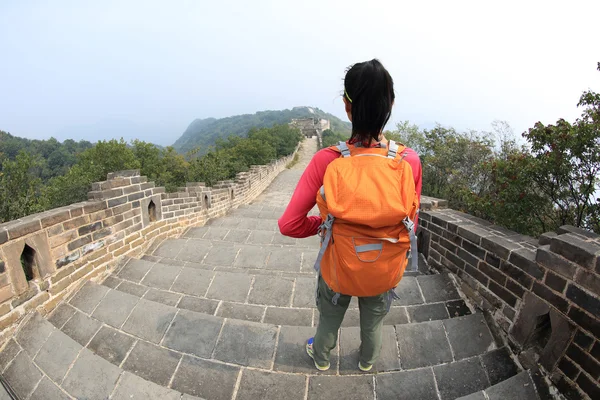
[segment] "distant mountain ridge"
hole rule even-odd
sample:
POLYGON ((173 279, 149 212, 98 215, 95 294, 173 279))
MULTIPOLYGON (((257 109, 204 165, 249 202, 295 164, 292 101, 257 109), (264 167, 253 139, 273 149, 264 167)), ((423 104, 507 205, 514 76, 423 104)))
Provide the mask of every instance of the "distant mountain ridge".
POLYGON ((312 117, 330 120, 332 130, 339 132, 349 132, 351 128, 350 124, 333 115, 314 107, 294 107, 293 109, 260 111, 254 114, 245 114, 218 119, 214 118, 198 119, 193 121, 182 135, 172 146, 179 152, 184 153, 199 147, 201 155, 206 153, 210 146, 215 145, 217 138, 225 138, 230 135, 245 136, 250 129, 269 127, 279 124, 288 124, 292 119, 312 117))

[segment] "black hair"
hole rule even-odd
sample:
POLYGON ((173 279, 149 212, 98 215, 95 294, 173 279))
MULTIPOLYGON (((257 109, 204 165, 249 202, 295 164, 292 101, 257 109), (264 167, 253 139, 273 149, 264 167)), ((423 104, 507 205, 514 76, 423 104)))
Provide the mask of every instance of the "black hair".
POLYGON ((352 131, 351 140, 371 143, 371 139, 377 141, 381 132, 391 116, 392 107, 395 97, 392 78, 378 59, 355 64, 348 68, 344 80, 344 84, 346 100, 351 101, 352 131))

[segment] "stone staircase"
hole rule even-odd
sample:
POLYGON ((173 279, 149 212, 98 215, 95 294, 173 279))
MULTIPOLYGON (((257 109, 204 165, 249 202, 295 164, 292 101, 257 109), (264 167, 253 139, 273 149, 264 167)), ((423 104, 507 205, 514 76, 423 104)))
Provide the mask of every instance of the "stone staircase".
POLYGON ((0 354, 0 372, 21 399, 194 399, 225 400, 318 399, 420 399, 424 400, 485 399, 540 399, 530 372, 522 369, 484 315, 465 302, 450 274, 405 276, 396 290, 399 296, 385 320, 382 354, 372 373, 362 373, 356 368, 360 338, 358 304, 354 298, 344 320, 329 372, 318 372, 303 349, 306 339, 314 335, 318 312, 314 305, 315 276, 312 268, 319 244, 316 238, 293 239, 280 236, 276 223, 314 149, 314 141, 306 141, 299 164, 281 174, 257 200, 201 227, 188 229, 182 237, 158 243, 139 259, 131 259, 101 283, 88 282, 46 319, 32 313, 0 354))

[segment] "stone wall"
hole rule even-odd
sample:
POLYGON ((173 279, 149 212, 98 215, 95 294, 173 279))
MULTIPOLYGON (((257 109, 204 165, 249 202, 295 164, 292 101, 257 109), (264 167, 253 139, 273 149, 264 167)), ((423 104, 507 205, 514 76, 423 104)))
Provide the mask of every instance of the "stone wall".
POLYGON ((252 200, 261 193, 295 156, 295 153, 264 166, 252 166, 250 171, 239 173, 234 180, 222 181, 212 187, 207 187, 201 183, 191 183, 174 193, 166 193, 164 188, 158 187, 134 170, 109 173, 106 181, 93 184, 88 201, 33 215, 0 225, 0 344, 11 335, 16 325, 25 314, 35 309, 43 314, 50 311, 82 282, 94 277, 106 275, 127 257, 140 255, 155 243, 167 237, 179 236, 187 227, 204 225, 208 219, 223 215, 229 210, 252 200))
POLYGON ((430 264, 438 269, 451 271, 458 277, 463 290, 477 305, 491 314, 505 333, 510 343, 520 355, 521 361, 526 365, 541 365, 562 393, 569 399, 600 398, 600 252, 600 236, 569 226, 561 227, 558 232, 541 235, 539 240, 513 232, 485 221, 457 211, 446 209, 423 211, 420 217, 420 248, 430 264))

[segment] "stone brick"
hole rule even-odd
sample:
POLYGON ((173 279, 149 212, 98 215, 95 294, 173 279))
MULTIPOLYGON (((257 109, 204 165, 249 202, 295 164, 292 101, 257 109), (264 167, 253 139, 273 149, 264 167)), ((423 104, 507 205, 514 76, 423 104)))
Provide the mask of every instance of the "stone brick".
POLYGON ((573 284, 569 284, 566 293, 566 297, 593 315, 600 316, 600 300, 598 295, 593 295, 586 292, 573 284))
POLYGON ((8 240, 8 233, 6 230, 2 229, 0 231, 0 245, 6 243, 8 240))
POLYGON ((127 196, 124 196, 112 199, 111 199, 107 201, 107 204, 109 208, 115 207, 126 203, 128 200, 127 201, 127 196))
POLYGON ((514 308, 517 302, 517 297, 495 282, 490 280, 488 287, 491 291, 508 304, 514 308))
POLYGON ((491 266, 485 262, 482 261, 478 263, 478 269, 484 273, 500 285, 502 286, 505 285, 507 279, 506 275, 499 270, 491 266))
POLYGON ((457 231, 460 236, 478 245, 482 243, 481 242, 483 237, 487 237, 493 235, 489 231, 478 226, 470 225, 465 225, 463 226, 459 226, 457 231))
POLYGON ((573 380, 577 377, 580 372, 580 370, 578 366, 577 366, 566 357, 563 357, 560 362, 559 361, 558 367, 569 379, 573 380))
POLYGON ((596 399, 600 398, 600 384, 596 381, 589 378, 584 374, 580 374, 576 381, 577 385, 592 399, 596 399))
POLYGON ((49 244, 51 248, 55 248, 61 245, 71 241, 77 238, 77 233, 75 230, 71 230, 62 234, 49 238, 49 244))
POLYGON ((490 253, 486 253, 485 257, 485 261, 489 264, 496 268, 500 268, 501 260, 496 256, 490 253))
MULTIPOLYGON (((442 232, 442 237, 448 240, 454 244, 460 247, 461 247, 463 242, 462 238, 454 233, 445 230, 445 231, 442 232)), ((468 241, 469 245, 471 245, 470 241, 469 243, 468 241)))
POLYGON ((459 248, 458 251, 458 256, 466 262, 470 264, 475 267, 479 264, 480 259, 472 255, 472 254, 461 248, 459 248))
POLYGON ((575 278, 575 282, 581 286, 589 290, 593 293, 600 297, 600 276, 583 268, 579 268, 576 273, 575 278))
POLYGON ((97 201, 93 202, 89 202, 84 205, 83 209, 85 214, 89 214, 97 212, 106 209, 107 205, 105 201, 97 201))
POLYGON ((42 228, 45 228, 65 221, 71 218, 70 213, 67 209, 63 211, 53 211, 48 215, 41 218, 41 222, 42 228))
POLYGON ((89 233, 97 231, 97 230, 102 228, 102 223, 100 222, 96 222, 91 224, 83 226, 78 229, 78 234, 81 236, 85 235, 89 233))
POLYGON ((138 200, 145 197, 143 192, 137 192, 139 193, 130 194, 127 199, 128 199, 129 202, 134 202, 132 201, 138 200))
POLYGON ((559 274, 572 280, 577 270, 577 265, 569 261, 561 256, 550 251, 550 246, 542 246, 537 249, 536 257, 536 261, 542 265, 554 271, 559 274))
POLYGON ((83 207, 80 205, 83 203, 78 203, 68 206, 70 210, 71 218, 75 218, 80 216, 83 215, 83 207))
POLYGON ((549 271, 547 271, 546 277, 544 281, 547 286, 551 288, 557 292, 561 293, 564 289, 566 285, 566 280, 555 274, 549 271))
POLYGON ((7 229, 9 237, 12 240, 29 234, 37 231, 41 229, 41 224, 39 220, 32 220, 20 222, 17 222, 8 226, 7 229))
POLYGON ((541 235, 540 235, 538 243, 542 246, 546 245, 550 245, 551 239, 557 236, 557 233, 555 232, 548 232, 541 235))
POLYGON ((2 303, 12 298, 13 296, 11 285, 7 285, 1 288, 0 289, 0 303, 2 303))
POLYGON ((64 230, 70 230, 76 228, 77 228, 88 223, 89 223, 89 216, 85 215, 75 218, 74 218, 63 223, 63 226, 64 230))
POLYGON ((105 228, 98 231, 94 232, 92 236, 94 242, 110 235, 114 232, 113 231, 111 228, 105 228))
POLYGON ((514 281, 510 279, 506 281, 505 287, 520 298, 523 298, 524 294, 526 290, 520 285, 514 281))
MULTIPOLYGON (((586 334, 580 330, 579 329, 575 336, 573 342, 585 350, 590 350, 591 345, 594 343, 594 339, 586 334)), ((600 349, 600 346, 597 347, 600 349)))
POLYGON ((561 312, 566 313, 569 305, 567 301, 551 290, 543 285, 538 283, 539 282, 534 282, 533 288, 533 292, 537 295, 542 298, 555 307, 561 312))
POLYGON ((103 225, 104 227, 108 227, 116 224, 124 220, 123 215, 115 215, 111 217, 106 219, 103 221, 103 225))
POLYGON ((447 251, 445 255, 446 259, 450 261, 451 265, 447 263, 444 261, 442 261, 442 264, 451 270, 456 273, 456 267, 463 269, 465 268, 465 261, 460 258, 455 254, 451 252, 447 251))
POLYGON ((578 347, 577 345, 571 344, 567 350, 566 355, 572 360, 576 363, 584 370, 589 374, 595 378, 600 377, 600 364, 595 360, 587 353, 578 347))
POLYGON ((535 278, 542 279, 544 275, 544 271, 539 267, 536 261, 536 252, 532 250, 522 248, 524 249, 517 249, 513 251, 508 259, 512 264, 524 271, 535 278))
POLYGON ((72 251, 81 247, 89 243, 91 243, 92 239, 91 240, 91 235, 86 235, 88 236, 81 237, 78 239, 74 241, 69 243, 67 247, 69 251, 72 251))
POLYGON ((596 358, 596 360, 600 361, 600 342, 597 341, 593 347, 590 353, 592 356, 596 358))
POLYGON ((600 245, 593 242, 587 242, 582 239, 571 234, 563 234, 551 239, 550 250, 561 255, 567 259, 587 268, 594 268, 597 254, 600 253, 600 245))
POLYGON ((466 274, 467 273, 480 282, 485 286, 487 286, 489 279, 487 276, 477 269, 469 265, 466 265, 465 270, 466 274))
POLYGON ((529 289, 532 287, 534 280, 530 275, 526 273, 521 269, 506 261, 501 262, 500 270, 507 274, 510 277, 518 282, 526 288, 529 289))
POLYGON ((495 255, 508 261, 510 255, 512 251, 517 250, 522 248, 520 245, 509 240, 501 237, 494 236, 492 237, 486 237, 482 238, 481 245, 484 249, 489 251, 495 255))

